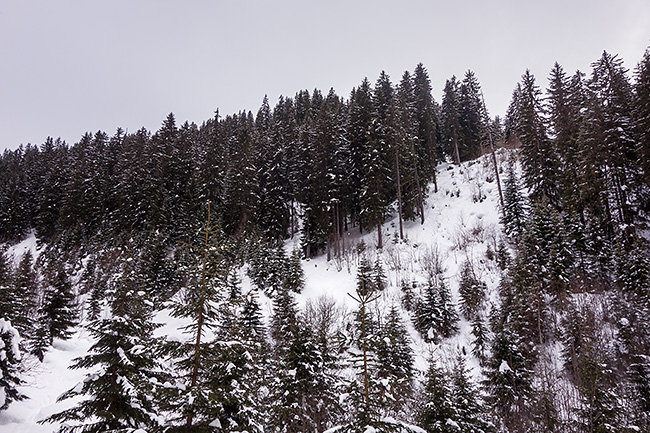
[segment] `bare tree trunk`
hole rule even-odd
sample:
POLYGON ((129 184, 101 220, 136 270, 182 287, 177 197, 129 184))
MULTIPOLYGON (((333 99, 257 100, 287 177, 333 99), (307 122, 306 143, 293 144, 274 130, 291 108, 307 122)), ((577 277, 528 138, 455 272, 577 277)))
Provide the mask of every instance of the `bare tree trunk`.
POLYGON ((400 168, 399 155, 399 151, 396 146, 395 153, 396 180, 397 191, 398 205, 399 229, 400 239, 404 240, 403 229, 402 203, 401 183, 400 168))
MULTIPOLYGON (((505 214, 505 207, 500 178, 495 150, 491 129, 488 123, 487 131, 490 144, 493 163, 494 167, 495 175, 495 179, 497 184, 502 214, 505 214)), ((482 91, 481 95, 483 106, 487 117, 487 111, 482 91)))
POLYGON ((458 145, 458 140, 455 132, 454 134, 454 144, 455 148, 456 160, 459 167, 461 164, 458 145))

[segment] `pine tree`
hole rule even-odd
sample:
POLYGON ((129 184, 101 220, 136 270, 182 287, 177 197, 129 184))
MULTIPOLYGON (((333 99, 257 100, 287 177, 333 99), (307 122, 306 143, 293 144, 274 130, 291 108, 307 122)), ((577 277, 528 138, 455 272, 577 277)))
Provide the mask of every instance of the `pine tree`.
POLYGON ((458 430, 453 423, 456 413, 452 396, 452 390, 451 383, 448 379, 447 375, 437 364, 435 360, 430 359, 428 368, 425 377, 425 382, 423 387, 420 406, 417 415, 418 425, 425 429, 428 433, 440 433, 457 432, 458 430))
POLYGON ((493 426, 487 419, 487 412, 479 393, 470 379, 463 355, 459 353, 456 359, 451 373, 452 379, 452 388, 453 392, 452 397, 455 415, 454 420, 456 425, 461 432, 487 433, 493 430, 493 426))
POLYGON ((451 156, 453 161, 460 165, 461 161, 459 146, 460 136, 459 101, 458 103, 459 83, 454 75, 451 79, 447 80, 444 88, 441 109, 442 144, 447 154, 451 156))
POLYGON ((588 83, 593 96, 591 100, 592 110, 596 110, 599 121, 597 125, 601 141, 596 150, 597 156, 600 160, 609 201, 612 220, 620 224, 632 224, 633 200, 630 196, 630 192, 635 190, 634 179, 638 178, 638 159, 634 137, 631 108, 632 90, 622 60, 604 51, 602 57, 592 64, 592 74, 588 83))
POLYGON ((287 349, 282 356, 279 363, 278 380, 275 391, 272 423, 274 431, 298 432, 311 431, 321 431, 327 428, 325 415, 329 412, 335 412, 338 402, 335 394, 334 377, 324 366, 324 361, 319 352, 311 331, 300 319, 289 338, 287 349))
POLYGON ((459 149, 459 153, 461 161, 474 159, 483 153, 482 140, 482 132, 487 125, 482 125, 483 119, 482 113, 483 109, 480 86, 474 73, 468 69, 460 85, 458 96, 458 113, 459 135, 458 139, 459 149))
POLYGON ((413 392, 414 364, 414 358, 407 331, 397 308, 392 306, 380 331, 376 349, 377 355, 377 374, 383 385, 384 398, 388 401, 389 413, 394 416, 404 415, 407 403, 413 392))
POLYGON ((188 337, 186 341, 169 342, 166 352, 171 356, 176 376, 174 380, 177 385, 161 395, 164 410, 169 413, 169 424, 174 429, 186 429, 194 431, 211 431, 222 413, 219 389, 213 384, 222 382, 224 374, 228 374, 230 358, 224 354, 225 340, 221 340, 223 333, 216 332, 220 326, 227 325, 231 320, 223 317, 223 313, 232 310, 224 307, 229 274, 236 261, 231 241, 225 237, 220 227, 212 222, 210 202, 207 204, 207 219, 197 236, 201 244, 188 244, 188 252, 190 259, 183 270, 186 280, 186 287, 179 302, 174 305, 173 316, 189 318, 190 323, 182 328, 188 337), (212 340, 208 337, 211 330, 213 335, 212 340))
POLYGON ((425 340, 429 342, 433 341, 436 342, 441 338, 448 338, 454 335, 458 330, 457 322, 459 318, 455 308, 451 301, 451 295, 444 281, 440 280, 437 284, 430 282, 425 290, 424 296, 416 302, 415 315, 415 326, 425 340))
POLYGON ((365 221, 361 213, 364 208, 362 204, 362 197, 366 194, 364 191, 365 185, 366 157, 370 150, 370 132, 372 121, 372 92, 370 84, 366 77, 359 87, 352 90, 348 106, 347 140, 349 144, 350 162, 349 185, 352 196, 350 213, 354 221, 361 222, 365 221))
POLYGON ((33 268, 33 257, 31 251, 28 250, 23 256, 19 263, 18 267, 15 271, 12 282, 9 289, 5 293, 5 306, 0 307, 7 310, 0 312, 6 320, 10 320, 12 324, 20 333, 23 338, 31 338, 35 327, 34 319, 37 307, 36 302, 39 290, 36 272, 33 268))
POLYGON ((230 278, 229 295, 221 306, 216 334, 218 339, 214 342, 214 348, 210 378, 207 384, 208 399, 213 402, 214 419, 208 426, 234 432, 263 432, 269 416, 269 372, 268 357, 265 330, 261 321, 259 305, 254 297, 243 297, 238 280, 230 278))
POLYGON ((362 224, 368 231, 377 228, 377 248, 383 248, 383 243, 381 226, 384 221, 390 203, 394 196, 394 175, 391 163, 396 136, 396 117, 394 101, 394 89, 387 74, 382 72, 376 83, 372 99, 372 125, 367 149, 364 155, 364 165, 361 198, 361 218, 362 224))
POLYGON ((19 376, 21 368, 21 363, 22 355, 19 348, 20 338, 19 332, 7 320, 0 318, 0 411, 4 410, 14 401, 24 400, 26 397, 16 388, 23 383, 19 376))
POLYGON ((158 424, 155 407, 151 398, 156 383, 161 384, 162 375, 154 354, 156 343, 152 335, 157 325, 151 322, 151 313, 145 293, 140 289, 139 280, 131 265, 131 254, 129 250, 124 261, 121 275, 109 290, 110 296, 110 312, 107 317, 101 317, 89 323, 87 328, 97 341, 90 347, 90 353, 75 360, 70 369, 92 369, 87 378, 77 386, 61 395, 59 400, 80 396, 87 396, 74 407, 52 415, 39 423, 50 423, 64 421, 58 431, 63 433, 80 431, 86 433, 134 430, 140 428, 152 428, 158 424))
MULTIPOLYGON (((436 167, 438 162, 438 144, 437 140, 438 132, 438 121, 435 102, 432 96, 432 91, 430 81, 427 70, 421 62, 416 67, 413 74, 413 87, 415 116, 417 128, 417 139, 414 150, 418 163, 415 178, 420 184, 420 188, 423 196, 426 189, 426 184, 432 180, 434 183, 434 191, 437 191, 436 167)), ((421 208, 423 205, 423 197, 422 197, 418 198, 421 208)))
POLYGON ((56 273, 50 289, 46 289, 44 305, 41 309, 42 314, 47 318, 46 321, 49 322, 49 334, 51 338, 68 339, 71 337, 72 333, 71 329, 77 322, 76 306, 74 300, 74 295, 72 292, 72 286, 68 278, 63 269, 58 269, 56 273))
MULTIPOLYGON (((637 133, 638 141, 638 155, 641 162, 646 186, 650 184, 650 49, 646 49, 643 57, 635 69, 634 100, 633 108, 634 120, 634 125, 637 133)), ((650 204, 647 192, 645 193, 645 204, 646 208, 650 204)))
POLYGON ((461 299, 461 303, 460 308, 462 313, 470 322, 475 320, 477 316, 482 309, 482 304, 485 298, 487 288, 486 284, 478 279, 475 274, 472 264, 467 260, 462 267, 459 285, 459 292, 461 299))
POLYGON ((563 208, 575 213, 579 213, 581 209, 580 192, 577 187, 576 180, 580 174, 579 165, 580 128, 583 120, 581 111, 584 104, 583 74, 578 71, 573 77, 567 77, 563 69, 559 64, 555 63, 550 73, 549 80, 547 107, 549 126, 549 131, 555 152, 557 153, 559 166, 558 179, 561 185, 559 192, 563 208))
POLYGON ((558 206, 557 179, 557 156, 552 145, 549 140, 544 120, 544 108, 542 104, 541 91, 535 82, 535 78, 528 69, 522 77, 517 98, 513 102, 517 114, 514 130, 522 145, 522 166, 526 185, 530 190, 531 199, 536 200, 545 197, 553 205, 558 206))
POLYGON ((501 221, 504 227, 505 234, 516 240, 520 236, 524 229, 525 225, 525 212, 524 199, 522 195, 517 176, 515 172, 513 163, 509 162, 507 166, 507 177, 504 184, 504 206, 503 215, 501 221))
POLYGON ((474 338, 472 345, 472 353, 479 361, 482 365, 487 359, 487 350, 489 339, 488 335, 488 331, 480 314, 478 314, 471 323, 472 327, 472 334, 474 338))

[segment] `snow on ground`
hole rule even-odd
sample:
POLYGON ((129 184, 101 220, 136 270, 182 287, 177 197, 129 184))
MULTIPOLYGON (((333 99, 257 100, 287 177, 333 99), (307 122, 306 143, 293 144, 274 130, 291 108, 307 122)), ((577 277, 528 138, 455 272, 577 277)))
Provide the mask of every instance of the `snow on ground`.
POLYGON ((59 396, 84 380, 87 370, 72 370, 68 368, 74 358, 86 354, 92 343, 90 338, 85 330, 79 330, 69 341, 55 340, 53 346, 46 354, 42 364, 32 357, 26 357, 27 371, 22 376, 25 383, 18 389, 30 398, 12 403, 7 410, 0 412, 0 432, 5 433, 49 433, 58 429, 58 424, 51 424, 39 425, 38 421, 76 404, 79 400, 71 399, 61 402, 56 401, 59 396))
MULTIPOLYGON (((384 249, 377 251, 377 231, 360 234, 358 228, 351 228, 344 242, 347 253, 342 259, 327 261, 325 255, 302 262, 307 285, 297 299, 302 307, 311 299, 327 295, 352 312, 358 305, 348 294, 354 294, 356 286, 356 273, 359 255, 355 253, 358 244, 363 241, 372 264, 378 255, 384 266, 389 285, 375 307, 386 311, 392 305, 401 303, 401 282, 423 284, 426 280, 426 267, 437 254, 443 264, 445 280, 451 290, 454 302, 458 303, 458 278, 463 261, 471 260, 478 277, 487 283, 489 289, 488 298, 494 299, 500 275, 495 263, 486 259, 485 252, 488 244, 495 250, 500 235, 497 186, 494 180, 494 169, 490 158, 486 156, 475 161, 465 163, 460 167, 446 163, 438 166, 438 191, 434 192, 431 185, 425 209, 425 223, 421 225, 419 220, 404 222, 405 241, 398 241, 399 225, 396 215, 392 217, 383 225, 384 249)), ((1 433, 52 432, 57 425, 41 425, 36 422, 77 403, 74 399, 57 402, 57 397, 83 380, 88 371, 67 369, 74 358, 85 355, 92 343, 86 331, 81 330, 69 341, 55 341, 54 347, 47 353, 42 364, 32 358, 29 362, 28 371, 24 376, 26 383, 19 389, 30 398, 13 404, 0 414, 0 429, 1 433)), ((471 355, 471 325, 461 317, 458 335, 437 345, 424 343, 414 329, 405 313, 404 318, 413 341, 417 368, 425 370, 430 356, 449 363, 464 346, 468 355, 467 365, 476 377, 481 377, 478 363, 471 355)), ((170 316, 167 310, 156 315, 155 321, 165 325, 156 332, 172 339, 185 338, 179 328, 185 323, 170 316)), ((34 234, 8 250, 17 262, 28 249, 37 258, 38 250, 34 234)), ((260 292, 260 301, 266 318, 271 314, 272 304, 269 298, 260 292)), ((250 289, 250 281, 242 270, 242 287, 245 292, 250 289)), ((300 240, 298 236, 286 243, 288 248, 298 247, 300 240)), ((499 160, 505 160, 508 151, 500 151, 499 160)))
POLYGON ((17 267, 25 253, 29 251, 31 252, 34 263, 38 257, 40 253, 37 243, 37 239, 34 231, 32 230, 28 236, 24 240, 19 243, 8 248, 5 254, 11 259, 13 260, 14 267, 17 267))

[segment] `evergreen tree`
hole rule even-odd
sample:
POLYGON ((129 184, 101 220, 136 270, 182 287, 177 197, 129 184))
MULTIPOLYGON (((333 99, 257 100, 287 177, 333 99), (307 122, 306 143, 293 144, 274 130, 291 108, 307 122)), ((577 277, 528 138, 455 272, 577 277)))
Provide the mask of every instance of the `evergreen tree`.
POLYGON ((507 166, 507 177, 504 184, 504 206, 503 215, 501 221, 504 227, 505 234, 517 240, 523 231, 525 226, 525 212, 524 201, 514 167, 513 163, 509 162, 507 166))
POLYGON ((476 277, 472 264, 467 260, 462 267, 459 285, 459 292, 461 299, 461 304, 460 306, 462 314, 470 321, 474 321, 482 309, 481 307, 486 295, 487 285, 476 277))
POLYGON ((228 375, 231 359, 227 354, 227 339, 221 340, 223 333, 218 332, 221 325, 230 330, 228 323, 233 321, 223 317, 224 312, 230 312, 230 308, 225 307, 229 274, 236 261, 232 244, 225 236, 218 225, 214 225, 211 219, 211 210, 208 202, 207 217, 198 236, 201 244, 188 246, 189 261, 183 270, 186 280, 186 287, 179 302, 174 305, 173 315, 177 317, 187 317, 191 322, 182 329, 188 337, 186 341, 169 342, 167 349, 174 365, 176 386, 163 393, 163 407, 169 414, 169 423, 172 429, 186 429, 194 431, 211 431, 222 413, 223 402, 218 384, 224 380, 224 375, 228 375))
POLYGON ((134 430, 141 428, 152 428, 158 424, 155 407, 151 397, 156 383, 161 384, 162 375, 154 354, 156 343, 152 335, 157 325, 151 321, 151 313, 145 293, 140 290, 138 278, 131 266, 130 251, 124 261, 121 275, 109 290, 110 296, 110 312, 107 317, 101 317, 89 323, 87 328, 97 341, 90 347, 90 353, 75 360, 70 369, 92 369, 87 378, 77 386, 61 395, 59 401, 82 395, 87 397, 71 408, 52 415, 40 422, 45 423, 63 422, 58 432, 93 432, 134 430))
POLYGON ((550 72, 547 103, 547 108, 549 124, 549 133, 558 158, 559 169, 557 175, 560 183, 559 190, 563 208, 576 213, 581 211, 580 198, 580 192, 575 181, 580 174, 579 165, 580 127, 582 121, 582 112, 584 102, 583 75, 579 71, 572 77, 567 77, 563 68, 556 62, 550 72))
POLYGON ((439 341, 440 338, 448 338, 454 335, 458 330, 457 322, 459 318, 454 305, 452 304, 451 295, 444 281, 440 280, 437 285, 430 281, 425 290, 424 296, 418 300, 415 310, 415 327, 426 341, 439 341))
POLYGON ((459 83, 454 75, 451 79, 447 80, 444 88, 441 109, 442 145, 449 156, 459 165, 462 162, 459 149, 460 143, 460 119, 458 95, 459 91, 459 83))
MULTIPOLYGON (((437 193, 436 167, 438 162, 438 144, 437 140, 438 130, 438 120, 429 77, 426 69, 421 62, 416 67, 413 74, 413 86, 415 117, 417 128, 417 139, 414 152, 417 157, 418 164, 415 179, 421 183, 420 187, 424 194, 427 182, 434 181, 434 189, 437 193)), ((418 199, 422 202, 424 199, 418 199)))
POLYGON ((31 338, 35 327, 34 318, 36 313, 38 292, 39 290, 36 272, 33 268, 33 257, 29 249, 22 257, 14 274, 12 283, 9 289, 5 293, 5 306, 1 307, 6 310, 2 311, 5 319, 10 320, 12 324, 20 333, 23 338, 31 338))
POLYGON ((325 368, 324 361, 319 352, 311 332, 300 319, 289 338, 287 349, 282 356, 279 363, 278 380, 275 390, 272 424, 274 431, 290 432, 321 431, 330 426, 326 416, 329 412, 335 412, 338 401, 335 392, 335 377, 325 368))
POLYGON ((362 197, 366 194, 365 190, 366 168, 366 160, 367 156, 370 151, 370 133, 372 122, 372 92, 371 85, 366 77, 359 87, 352 90, 350 97, 348 111, 347 140, 349 144, 350 162, 349 184, 352 196, 350 213, 354 221, 363 222, 362 210, 364 207, 362 204, 362 197))
POLYGON ((19 333, 7 320, 0 318, 0 411, 4 410, 14 401, 19 401, 27 398, 16 388, 24 382, 19 377, 22 356, 19 349, 20 339, 19 333))
POLYGON ((462 161, 474 159, 483 153, 482 140, 482 132, 487 125, 483 125, 483 105, 481 99, 481 89, 475 74, 469 69, 460 84, 458 95, 458 116, 459 132, 458 143, 460 160, 462 161))
POLYGON ((482 364, 486 361, 487 357, 487 349, 489 340, 488 335, 488 331, 480 314, 478 314, 471 323, 472 327, 472 334, 474 338, 472 345, 473 346, 472 351, 473 355, 476 356, 480 363, 482 364))
POLYGON ((387 74, 382 72, 376 83, 372 99, 373 113, 370 133, 369 146, 364 156, 364 166, 361 199, 361 218, 362 224, 368 231, 377 227, 377 248, 383 248, 383 243, 381 226, 384 221, 390 203, 394 196, 394 174, 391 163, 396 135, 395 123, 396 119, 394 107, 394 89, 387 74))
POLYGON ((522 77, 517 98, 512 100, 516 111, 516 122, 514 126, 514 131, 521 142, 522 148, 522 166, 526 185, 530 190, 531 199, 536 200, 545 197, 553 205, 558 206, 557 179, 557 156, 548 138, 544 120, 544 108, 542 104, 541 91, 535 82, 534 76, 527 70, 522 77))
MULTIPOLYGON (((424 179, 420 179, 423 164, 430 168, 428 160, 428 152, 425 148, 426 158, 421 165, 417 152, 421 145, 418 135, 416 100, 413 77, 405 70, 396 93, 396 103, 397 127, 395 149, 395 175, 398 204, 398 215, 400 223, 400 239, 404 239, 403 228, 403 219, 414 220, 418 213, 422 222, 424 217, 423 204, 425 191, 422 186, 424 179)), ((427 102, 417 101, 421 104, 427 102)), ((430 146, 431 142, 425 145, 430 146)))
POLYGON ((493 430, 493 425, 487 419, 487 412, 477 390, 471 380, 465 362, 463 355, 459 353, 456 359, 451 373, 453 394, 452 397, 455 415, 454 419, 455 423, 454 427, 458 426, 458 431, 465 432, 486 433, 493 430))
POLYGON ((597 126, 601 140, 599 146, 595 148, 603 173, 612 220, 620 224, 632 224, 632 218, 634 201, 629 194, 636 189, 635 181, 638 177, 638 157, 636 151, 631 113, 632 89, 621 59, 604 51, 602 57, 592 64, 592 74, 588 83, 593 96, 591 100, 591 109, 596 111, 598 122, 597 126))
POLYGON ((458 428, 453 423, 456 413, 453 400, 451 383, 448 379, 447 374, 437 365, 435 360, 431 359, 425 377, 425 381, 422 392, 421 401, 417 416, 418 424, 420 426, 430 433, 438 433, 457 432, 458 428))
POLYGON ((377 344, 377 373, 384 387, 385 398, 388 402, 389 413, 403 416, 409 399, 413 393, 414 363, 413 355, 408 334, 399 312, 394 305, 390 310, 381 329, 377 344))
POLYGON ((64 270, 60 267, 56 269, 48 287, 46 288, 42 307, 39 309, 41 326, 46 325, 46 334, 50 344, 54 338, 64 339, 69 339, 73 333, 72 329, 77 322, 77 315, 76 311, 75 298, 72 292, 72 286, 64 270))
MULTIPOLYGON (((634 121, 634 125, 637 132, 638 142, 638 156, 642 166, 646 186, 650 185, 650 49, 646 49, 643 57, 635 69, 634 100, 633 109, 634 121)), ((647 209, 650 204, 649 195, 646 190, 645 197, 645 208, 647 209)))

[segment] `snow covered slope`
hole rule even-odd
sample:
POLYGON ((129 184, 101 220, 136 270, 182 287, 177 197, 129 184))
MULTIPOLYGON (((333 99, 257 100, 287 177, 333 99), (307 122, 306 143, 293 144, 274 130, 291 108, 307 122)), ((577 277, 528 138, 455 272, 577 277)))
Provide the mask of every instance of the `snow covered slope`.
MULTIPOLYGON (((432 264, 437 260, 443 265, 446 284, 451 288, 454 303, 458 302, 458 282, 461 264, 470 259, 478 277, 489 286, 487 308, 496 293, 500 272, 495 262, 485 257, 488 247, 495 251, 500 235, 498 203, 499 199, 491 158, 487 156, 459 166, 445 163, 438 166, 438 191, 434 192, 431 186, 425 209, 425 224, 418 221, 405 222, 403 242, 399 240, 399 224, 395 215, 383 225, 384 247, 382 251, 376 250, 377 232, 360 234, 358 228, 351 228, 345 239, 345 253, 341 259, 326 260, 325 255, 302 262, 306 280, 305 290, 296 298, 301 305, 323 296, 331 297, 350 312, 357 306, 349 295, 355 292, 357 267, 360 257, 358 246, 363 242, 371 263, 379 256, 384 267, 389 284, 377 302, 377 308, 387 309, 394 305, 400 305, 403 284, 419 287, 425 283, 432 264)), ((54 347, 46 354, 43 364, 34 359, 27 360, 29 371, 24 374, 25 383, 20 390, 30 398, 13 404, 7 410, 0 413, 0 433, 51 432, 56 429, 55 425, 39 425, 37 421, 75 404, 76 400, 56 401, 58 396, 83 380, 87 371, 67 369, 72 359, 85 354, 93 342, 82 327, 70 341, 55 340, 54 347)), ((459 334, 437 345, 424 342, 410 324, 408 314, 404 311, 404 320, 408 324, 416 357, 416 366, 423 371, 430 356, 449 361, 465 346, 469 357, 468 365, 476 376, 480 376, 477 362, 469 355, 472 338, 470 324, 461 317, 459 334)), ((157 318, 168 322, 162 330, 172 338, 180 337, 179 322, 162 312, 157 318)), ((33 240, 13 249, 16 257, 26 249, 35 249, 33 240)), ((269 298, 261 296, 265 313, 270 316, 271 306, 269 298)), ((300 241, 298 237, 287 242, 287 248, 297 247, 300 241)), ((243 289, 250 287, 250 282, 242 270, 243 289)), ((498 156, 500 163, 508 156, 504 149, 498 156)))

